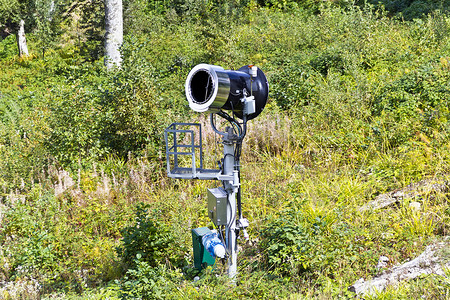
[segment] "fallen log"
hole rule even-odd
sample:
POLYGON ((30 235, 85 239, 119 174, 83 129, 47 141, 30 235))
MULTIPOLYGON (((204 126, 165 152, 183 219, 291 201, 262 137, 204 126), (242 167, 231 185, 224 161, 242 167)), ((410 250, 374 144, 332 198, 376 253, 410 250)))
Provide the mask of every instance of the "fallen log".
POLYGON ((445 271, 443 270, 450 267, 450 252, 448 251, 450 244, 450 239, 447 237, 444 242, 440 242, 427 246, 424 252, 414 259, 401 265, 394 266, 393 268, 386 270, 379 275, 367 281, 361 278, 348 288, 349 290, 355 293, 359 296, 373 295, 377 292, 382 292, 387 286, 397 286, 401 281, 410 280, 422 275, 428 275, 433 274, 441 276, 445 276, 445 271))

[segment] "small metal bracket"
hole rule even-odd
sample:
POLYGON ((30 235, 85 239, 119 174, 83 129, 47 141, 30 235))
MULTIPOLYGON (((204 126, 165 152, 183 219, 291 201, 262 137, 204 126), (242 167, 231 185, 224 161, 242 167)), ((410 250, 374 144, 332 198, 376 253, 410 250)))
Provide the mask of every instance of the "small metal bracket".
POLYGON ((249 225, 249 221, 245 218, 242 218, 237 221, 237 228, 241 231, 242 231, 243 237, 247 242, 249 239, 249 235, 246 229, 249 225))
POLYGON ((248 227, 249 226, 249 222, 246 218, 242 218, 237 221, 237 227, 240 229, 244 229, 248 227))

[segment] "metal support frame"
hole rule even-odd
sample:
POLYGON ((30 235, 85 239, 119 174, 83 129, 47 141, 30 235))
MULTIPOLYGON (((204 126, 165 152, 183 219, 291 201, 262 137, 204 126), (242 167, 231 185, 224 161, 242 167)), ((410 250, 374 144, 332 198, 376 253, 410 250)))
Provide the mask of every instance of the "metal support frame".
POLYGON ((179 174, 183 178, 183 174, 192 173, 194 176, 197 172, 197 167, 195 151, 197 148, 200 152, 199 161, 199 167, 201 170, 203 166, 202 147, 201 137, 198 142, 197 144, 195 140, 195 132, 198 131, 200 136, 201 136, 201 128, 200 124, 190 123, 172 123, 165 131, 166 153, 168 175, 175 174, 179 174), (191 169, 184 167, 185 168, 179 166, 179 156, 184 156, 186 155, 191 156, 191 169), (190 143, 180 143, 183 141, 179 141, 180 135, 184 134, 191 137, 189 139, 190 143), (169 146, 169 134, 172 134, 172 146, 169 146), (173 168, 171 168, 170 158, 171 154, 173 157, 173 168), (197 127, 195 131, 191 127, 197 127))
POLYGON ((235 157, 237 144, 238 140, 243 138, 243 136, 238 136, 234 133, 233 128, 227 127, 226 132, 221 132, 214 125, 211 114, 211 124, 215 132, 222 136, 223 151, 224 155, 221 169, 204 169, 203 166, 201 134, 201 125, 194 123, 172 123, 165 131, 167 170, 168 176, 172 178, 187 179, 221 180, 227 196, 226 212, 221 212, 221 215, 226 214, 225 237, 224 241, 227 254, 228 275, 233 281, 237 274, 237 234, 240 229, 245 229, 248 225, 248 221, 244 219, 238 219, 237 214, 237 197, 240 187, 238 159, 235 157), (180 156, 190 157, 192 161, 190 167, 180 166, 180 156), (242 226, 242 220, 246 221, 247 226, 242 226))
POLYGON ((202 134, 201 125, 197 123, 173 123, 165 129, 166 157, 167 171, 168 177, 179 179, 225 180, 231 180, 232 176, 224 174, 218 169, 203 169, 203 161, 202 134), (180 165, 180 156, 190 156, 192 166, 188 167, 180 165), (189 141, 190 142, 186 143, 186 135, 189 141), (197 136, 198 134, 198 141, 196 141, 197 136))

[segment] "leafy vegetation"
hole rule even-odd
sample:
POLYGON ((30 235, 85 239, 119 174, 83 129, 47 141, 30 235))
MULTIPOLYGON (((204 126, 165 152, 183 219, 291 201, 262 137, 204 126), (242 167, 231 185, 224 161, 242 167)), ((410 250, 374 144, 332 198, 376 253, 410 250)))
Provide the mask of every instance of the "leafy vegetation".
MULTIPOLYGON (((154 1, 130 0, 125 5, 125 37, 122 69, 105 72, 102 59, 102 4, 94 1, 92 10, 83 3, 59 3, 60 16, 47 24, 43 15, 28 34, 30 57, 18 58, 14 34, 0 40, 0 271, 0 298, 131 299, 242 298, 293 299, 312 298, 329 299, 353 297, 347 288, 361 277, 368 279, 380 272, 376 267, 380 255, 389 257, 389 267, 417 256, 427 244, 449 235, 450 209, 448 189, 424 193, 420 197, 404 199, 400 205, 379 210, 358 209, 378 195, 424 180, 448 183, 450 154, 450 37, 450 20, 447 1, 312 1, 154 1), (206 190, 214 182, 169 180, 165 175, 163 129, 174 121, 197 121, 204 124, 205 152, 213 156, 218 149, 204 116, 191 114, 184 98, 184 82, 189 70, 198 63, 211 63, 234 69, 250 63, 260 66, 270 83, 270 101, 261 116, 251 121, 242 153, 243 214, 250 220, 250 244, 241 243, 237 286, 230 286, 221 263, 198 274, 193 268, 190 228, 212 225, 207 217, 206 190), (410 206, 410 202, 419 202, 421 207, 410 206), (41 37, 51 33, 45 43, 41 37)), ((449 295, 448 275, 416 279, 373 296, 378 299, 449 295)), ((0 12, 9 8, 0 0, 0 12)))

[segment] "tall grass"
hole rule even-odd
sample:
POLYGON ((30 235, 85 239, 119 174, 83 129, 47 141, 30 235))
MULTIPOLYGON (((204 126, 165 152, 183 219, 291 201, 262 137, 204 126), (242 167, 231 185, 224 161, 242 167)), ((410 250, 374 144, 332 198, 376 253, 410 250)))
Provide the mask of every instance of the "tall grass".
MULTIPOLYGON (((0 183, 2 190, 0 205, 0 280, 6 282, 1 289, 12 298, 58 293, 119 297, 134 285, 148 287, 144 281, 167 282, 168 298, 206 297, 326 298, 349 297, 347 287, 361 277, 368 279, 379 271, 375 268, 380 255, 388 256, 392 265, 414 257, 429 242, 448 235, 450 214, 447 190, 418 192, 418 197, 378 211, 358 209, 378 195, 430 178, 441 183, 448 181, 449 161, 448 93, 449 17, 438 13, 420 20, 406 22, 388 17, 386 12, 368 7, 322 7, 315 15, 300 9, 281 10, 249 8, 249 14, 237 21, 217 14, 206 20, 181 20, 173 15, 160 24, 149 15, 139 21, 149 27, 129 26, 130 36, 124 50, 128 59, 121 73, 109 77, 102 73, 98 64, 79 64, 56 53, 52 62, 35 58, 22 62, 8 61, 7 70, 1 73, 0 116, 0 183), (182 88, 187 72, 199 62, 219 64, 228 69, 255 62, 267 75, 271 90, 269 102, 261 116, 250 121, 241 159, 243 212, 250 222, 250 243, 240 243, 238 286, 230 287, 219 268, 200 273, 201 280, 193 282, 190 228, 213 226, 207 215, 206 188, 218 186, 221 182, 174 180, 166 177, 162 128, 172 122, 192 120, 202 124, 205 167, 214 168, 223 156, 220 138, 213 134, 208 117, 187 113, 182 88), (148 218, 160 222, 179 242, 179 249, 166 249, 167 256, 152 270, 141 260, 129 271, 116 248, 122 246, 122 229, 130 227, 140 229, 135 207, 142 202, 148 205, 148 218), (22 83, 23 73, 29 78, 25 91, 11 87, 22 83), (77 142, 85 144, 89 155, 79 155, 77 142), (23 285, 41 284, 27 295, 23 290, 23 285), (419 211, 409 207, 411 201, 420 203, 419 211), (131 146, 134 136, 141 144, 131 146), (55 85, 44 85, 46 77, 55 85), (175 256, 178 261, 177 267, 171 261, 175 256), (56 144, 52 136, 61 137, 56 144)), ((442 279, 427 282, 433 290, 449 291, 442 279)), ((404 294, 400 290, 386 292, 387 296, 404 294)), ((419 288, 413 284, 406 294, 419 288)))

